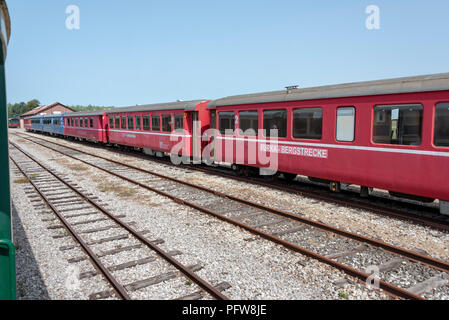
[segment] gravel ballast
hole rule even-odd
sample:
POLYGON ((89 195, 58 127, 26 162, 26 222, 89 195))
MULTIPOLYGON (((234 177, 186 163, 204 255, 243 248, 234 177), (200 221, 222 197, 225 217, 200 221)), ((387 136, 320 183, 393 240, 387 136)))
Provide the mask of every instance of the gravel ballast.
MULTIPOLYGON (((42 160, 46 160, 56 171, 66 173, 68 178, 77 183, 86 190, 104 201, 115 214, 126 214, 126 221, 135 221, 139 230, 150 230, 149 238, 154 239, 162 238, 165 242, 160 246, 167 250, 180 250, 183 254, 176 258, 186 264, 202 263, 203 267, 197 274, 214 284, 226 281, 232 286, 223 293, 233 299, 341 299, 346 296, 350 299, 389 299, 377 291, 367 289, 364 285, 332 268, 255 236, 247 232, 199 212, 175 203, 163 197, 140 188, 61 155, 53 154, 49 150, 22 139, 12 138, 33 155, 42 160), (124 187, 128 192, 122 190, 102 188, 106 185, 124 187)), ((224 178, 211 177, 198 172, 190 173, 130 157, 120 156, 121 160, 142 167, 212 187, 222 192, 230 193, 272 206, 278 205, 284 210, 303 214, 309 217, 328 223, 329 218, 337 226, 349 220, 351 214, 362 216, 343 228, 352 231, 358 228, 372 237, 371 229, 361 229, 363 216, 374 214, 322 203, 262 187, 256 187, 224 178), (335 214, 339 210, 343 211, 346 218, 338 219, 335 214), (333 214, 325 213, 322 208, 328 208, 333 214)), ((55 269, 48 272, 41 272, 42 283, 36 291, 35 295, 45 287, 48 293, 48 299, 86 298, 92 292, 102 290, 102 281, 94 281, 95 277, 86 282, 86 288, 70 293, 64 285, 54 279, 57 272, 61 276, 59 258, 66 263, 67 255, 71 252, 58 253, 51 259, 47 259, 46 267, 55 269)), ((36 216, 30 224, 22 230, 30 240, 33 254, 36 258, 38 269, 42 269, 39 260, 44 259, 49 236, 41 242, 48 225, 36 216), (41 244, 33 248, 35 240, 41 244), (32 232, 38 225, 41 230, 32 232)), ((13 184, 13 200, 17 208, 17 217, 23 220, 22 215, 29 220, 33 214, 26 214, 21 210, 28 205, 28 210, 34 210, 23 193, 26 184, 13 184)), ((150 298, 165 299, 170 298, 167 287, 182 288, 187 285, 179 277, 174 280, 160 285, 160 294, 150 298)), ((123 271, 122 279, 138 279, 141 267, 136 269, 123 271)), ((95 153, 119 158, 108 151, 95 148, 95 153)), ((58 242, 57 248, 67 244, 67 239, 51 239, 58 242)), ((148 294, 142 291, 132 297, 148 299, 148 294)), ((394 219, 380 218, 385 220, 383 228, 394 219)), ((412 246, 423 249, 427 247, 416 243, 412 246)), ((426 228, 410 224, 408 228, 426 228)), ((87 266, 83 266, 83 271, 92 270, 87 266)), ((94 149, 74 144, 80 148, 94 149)), ((406 223, 394 220, 395 224, 406 223)), ((437 238, 448 235, 438 234, 437 238)), ((22 221, 22 225, 28 225, 22 221)))

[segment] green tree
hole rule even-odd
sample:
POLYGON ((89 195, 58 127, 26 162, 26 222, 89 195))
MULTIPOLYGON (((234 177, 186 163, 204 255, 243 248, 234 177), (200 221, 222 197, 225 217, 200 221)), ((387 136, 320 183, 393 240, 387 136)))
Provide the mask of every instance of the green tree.
POLYGON ((25 102, 21 102, 13 104, 8 103, 8 118, 17 117, 39 106, 40 105, 40 101, 36 99, 32 99, 34 100, 31 100, 26 103, 25 102))
POLYGON ((26 104, 26 109, 28 109, 24 112, 27 112, 31 110, 40 106, 40 101, 36 99, 35 99, 28 101, 26 104))

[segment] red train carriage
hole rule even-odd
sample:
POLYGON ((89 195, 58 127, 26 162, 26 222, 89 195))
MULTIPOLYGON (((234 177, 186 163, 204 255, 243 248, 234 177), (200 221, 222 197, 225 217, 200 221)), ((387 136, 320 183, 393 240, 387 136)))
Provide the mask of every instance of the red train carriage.
POLYGON ((20 120, 17 118, 12 118, 8 120, 8 128, 19 128, 20 126, 20 120))
POLYGON ((361 191, 377 188, 387 190, 398 196, 412 195, 421 197, 421 200, 440 199, 441 212, 449 214, 449 190, 447 183, 449 176, 449 74, 434 75, 309 88, 229 97, 210 102, 208 106, 218 130, 216 140, 215 161, 225 161, 244 166, 269 167, 269 162, 276 161, 276 169, 292 177, 298 174, 329 182, 333 190, 339 190, 340 183, 362 185, 361 191), (279 134, 277 139, 270 138, 270 132, 279 134), (243 146, 243 152, 234 152, 243 146))
POLYGON ((29 118, 25 118, 24 121, 24 126, 26 130, 27 131, 31 131, 31 119, 29 118))
POLYGON ((119 108, 107 111, 108 125, 108 138, 110 143, 120 145, 130 146, 141 149, 146 153, 152 155, 162 156, 166 153, 173 153, 189 157, 199 158, 201 151, 201 135, 204 130, 210 126, 210 120, 206 110, 208 101, 200 100, 179 102, 136 106, 124 108, 119 108))
POLYGON ((107 123, 107 119, 105 111, 95 111, 91 112, 87 112, 71 113, 64 115, 64 135, 82 140, 87 140, 95 142, 101 142, 106 143, 108 142, 107 137, 106 127, 107 123))

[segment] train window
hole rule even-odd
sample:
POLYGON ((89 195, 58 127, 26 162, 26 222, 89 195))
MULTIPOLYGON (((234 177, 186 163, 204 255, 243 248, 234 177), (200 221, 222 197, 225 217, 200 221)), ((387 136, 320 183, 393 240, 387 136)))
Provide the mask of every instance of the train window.
POLYGON ((293 110, 293 137, 301 139, 322 139, 322 121, 323 117, 322 108, 304 108, 293 110))
POLYGON ((421 134, 423 111, 423 106, 419 104, 410 104, 408 105, 382 105, 374 107, 373 120, 373 141, 376 143, 406 145, 421 145, 421 134))
POLYGON ((216 129, 216 110, 211 110, 210 112, 211 126, 210 124, 211 129, 216 129))
POLYGON ((76 127, 79 127, 79 118, 76 118, 76 127))
POLYGON ((435 118, 435 122, 434 145, 442 147, 449 147, 449 103, 448 102, 444 103, 438 103, 436 107, 435 118))
POLYGON ((175 122, 175 128, 174 128, 175 130, 179 129, 183 129, 184 127, 184 119, 183 114, 177 114, 174 116, 175 122))
POLYGON ((114 128, 114 119, 111 115, 111 117, 109 117, 109 128, 114 128))
POLYGON ((280 110, 265 110, 263 113, 263 122, 264 136, 269 137, 273 136, 282 137, 287 137, 287 111, 284 109, 280 110))
POLYGON ((58 120, 57 119, 53 119, 53 125, 58 125, 58 120))
POLYGON ((91 128, 95 127, 93 125, 93 118, 89 118, 90 129, 91 128))
POLYGON ((165 132, 171 132, 172 130, 172 126, 171 115, 162 115, 162 131, 165 132))
POLYGON ((134 117, 132 116, 128 116, 128 128, 129 130, 133 130, 134 128, 134 117))
POLYGON ((152 115, 152 130, 155 131, 160 131, 160 115, 152 115))
POLYGON ((240 135, 249 136, 257 136, 258 134, 258 111, 256 110, 254 111, 243 111, 239 112, 239 133, 240 135))
POLYGON ((148 131, 150 131, 150 119, 148 115, 146 115, 142 117, 143 123, 143 130, 148 131))
POLYGON ((120 117, 116 116, 114 118, 115 124, 114 128, 116 129, 120 129, 120 117))
POLYGON ((123 116, 121 118, 121 129, 126 129, 126 118, 127 117, 123 116))
POLYGON ((221 134, 233 135, 234 133, 235 125, 234 112, 219 112, 219 130, 221 134))
POLYGON ((83 122, 84 124, 84 119, 82 118, 80 118, 80 127, 83 127, 84 126, 83 122))
POLYGON ((135 120, 136 130, 141 130, 141 117, 139 116, 135 116, 135 120))
POLYGON ((337 110, 336 136, 337 141, 350 142, 354 141, 355 135, 355 107, 339 107, 337 110))

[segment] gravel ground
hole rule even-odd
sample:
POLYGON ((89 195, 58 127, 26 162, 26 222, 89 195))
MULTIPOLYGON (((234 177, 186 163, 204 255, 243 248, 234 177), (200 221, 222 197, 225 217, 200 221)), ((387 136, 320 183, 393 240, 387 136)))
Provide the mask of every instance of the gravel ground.
POLYGON ((436 230, 409 222, 386 217, 362 210, 343 207, 313 199, 306 198, 280 191, 233 180, 227 178, 212 176, 196 171, 182 169, 177 167, 160 164, 130 156, 121 155, 108 150, 71 143, 64 140, 45 137, 47 139, 73 147, 74 145, 78 148, 143 168, 163 174, 171 175, 175 178, 211 188, 215 190, 227 193, 279 209, 299 214, 312 219, 338 227, 342 229, 357 233, 412 250, 419 249, 424 250, 434 257, 444 260, 449 260, 449 233, 436 230))
MULTIPOLYGON (((386 295, 374 290, 369 290, 362 284, 335 269, 288 250, 233 226, 194 210, 175 203, 155 194, 138 188, 121 180, 59 155, 53 154, 49 150, 13 137, 33 155, 43 160, 49 160, 49 164, 59 172, 65 172, 69 178, 108 204, 115 214, 126 214, 126 221, 135 221, 137 230, 149 230, 148 239, 164 239, 164 243, 159 246, 166 250, 180 250, 183 254, 176 257, 183 263, 190 264, 200 263, 203 267, 197 274, 214 284, 226 281, 232 286, 223 293, 234 299, 389 299, 386 295), (117 187, 107 189, 103 185, 117 187)), ((18 278, 21 282, 22 290, 18 298, 65 299, 86 299, 90 293, 107 289, 103 280, 99 276, 81 280, 80 288, 68 289, 66 284, 67 276, 63 271, 69 269, 73 275, 73 266, 67 263, 67 257, 80 255, 79 250, 59 251, 60 246, 72 244, 71 238, 53 239, 52 235, 59 231, 46 229, 51 223, 41 221, 41 217, 32 206, 24 191, 26 184, 12 183, 13 201, 17 210, 15 222, 16 239, 27 239, 30 245, 28 250, 18 250, 18 278), (26 256, 32 256, 35 262, 23 267, 20 262, 26 256), (40 281, 29 281, 27 274, 36 274, 40 281)), ((195 291, 187 285, 183 277, 157 285, 160 295, 149 297, 145 291, 150 288, 133 293, 133 298, 147 298, 165 299, 173 296, 173 289, 184 288, 186 293, 195 291)), ((148 272, 148 268, 136 268, 124 271, 123 279, 138 279, 141 272, 148 272)), ((89 262, 85 261, 75 265, 81 272, 92 270, 89 262)), ((158 165, 151 169, 159 169, 158 165)))
POLYGON ((117 153, 99 148, 91 147, 54 138, 37 135, 39 137, 77 148, 116 160, 124 161, 130 164, 164 174, 169 174, 176 178, 244 198, 262 204, 291 212, 347 230, 377 239, 412 250, 419 249, 424 250, 434 257, 449 261, 449 233, 436 230, 409 222, 381 216, 364 210, 347 208, 313 199, 305 198, 285 192, 241 182, 226 178, 208 175, 197 171, 181 169, 177 167, 160 164, 130 156, 121 155, 117 153))

